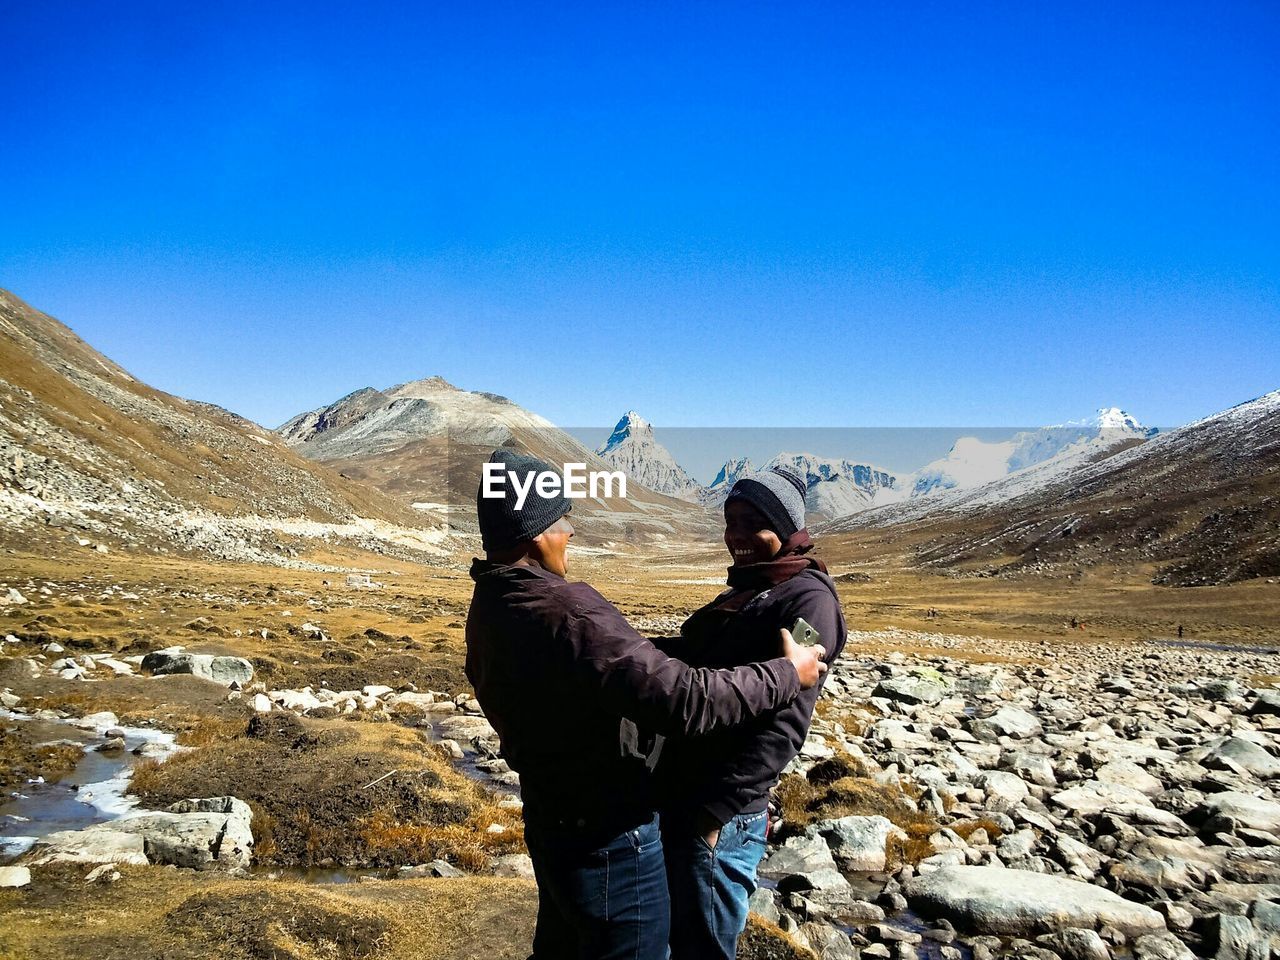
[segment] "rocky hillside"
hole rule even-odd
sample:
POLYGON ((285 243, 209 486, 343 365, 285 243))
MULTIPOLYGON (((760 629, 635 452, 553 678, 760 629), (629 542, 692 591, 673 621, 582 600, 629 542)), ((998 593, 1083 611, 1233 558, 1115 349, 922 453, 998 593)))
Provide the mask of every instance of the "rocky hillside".
MULTIPOLYGON (((584 463, 588 471, 617 469, 549 421, 494 393, 464 391, 436 377, 401 384, 386 390, 363 388, 325 407, 296 415, 278 429, 279 436, 298 453, 336 468, 345 476, 366 482, 419 511, 445 521, 452 530, 474 530, 474 503, 481 465, 495 447, 512 446, 529 451, 551 464, 584 463)), ((715 521, 702 507, 656 492, 641 483, 631 483, 626 497, 577 500, 573 514, 585 520, 578 525, 579 543, 698 541, 715 536, 715 521)))
POLYGON ((998 481, 933 502, 923 499, 867 512, 827 526, 825 533, 847 533, 865 544, 910 544, 915 560, 922 565, 991 573, 1027 571, 1064 572, 1100 563, 1150 566, 1156 583, 1189 587, 1280 575, 1280 390, 1149 440, 1110 448, 1085 457, 1056 457, 998 481))
POLYGON ((168 395, 143 384, 81 340, 67 326, 0 290, 0 537, 24 545, 51 536, 88 548, 128 544, 157 550, 189 550, 228 558, 285 562, 313 541, 342 542, 405 554, 437 553, 443 532, 418 522, 412 512, 383 495, 300 458, 270 432, 221 408, 168 395))

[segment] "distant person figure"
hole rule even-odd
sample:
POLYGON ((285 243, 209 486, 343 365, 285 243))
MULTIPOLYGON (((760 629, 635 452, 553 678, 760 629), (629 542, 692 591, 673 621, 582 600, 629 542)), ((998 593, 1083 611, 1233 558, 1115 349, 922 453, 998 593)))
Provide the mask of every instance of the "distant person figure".
POLYGON ((670 912, 662 848, 650 779, 651 742, 639 733, 695 735, 748 721, 790 704, 803 690, 815 688, 824 669, 821 649, 801 647, 775 629, 772 648, 757 662, 729 669, 694 668, 665 655, 628 625, 622 614, 589 585, 566 581, 570 501, 560 496, 540 496, 530 477, 552 469, 533 457, 501 449, 490 458, 531 485, 522 510, 510 486, 504 499, 477 497, 477 511, 486 559, 473 561, 474 592, 466 624, 466 672, 481 705, 501 739, 503 756, 521 778, 526 840, 538 885, 539 907, 531 960, 665 960, 670 912))
POLYGON ((1180 622, 1177 627, 1177 635, 1178 639, 1183 639, 1184 635, 1184 627, 1180 622))
MULTIPOLYGON (((744 725, 695 738, 668 739, 657 767, 663 835, 671 900, 671 960, 732 960, 747 919, 749 898, 757 886, 757 868, 765 851, 769 796, 784 767, 797 755, 805 740, 821 685, 744 725)), ((800 617, 820 634, 818 641, 835 660, 845 645, 846 628, 833 581, 822 562, 808 555, 813 546, 805 526, 804 481, 780 471, 768 471, 738 480, 724 504, 724 541, 732 560, 727 577, 728 589, 684 621, 679 640, 659 641, 669 653, 695 665, 726 668, 755 661, 773 649, 780 628, 792 629, 800 617)))
POLYGON ((1076 617, 1072 616, 1070 620, 1070 629, 1075 630, 1080 626, 1076 617))

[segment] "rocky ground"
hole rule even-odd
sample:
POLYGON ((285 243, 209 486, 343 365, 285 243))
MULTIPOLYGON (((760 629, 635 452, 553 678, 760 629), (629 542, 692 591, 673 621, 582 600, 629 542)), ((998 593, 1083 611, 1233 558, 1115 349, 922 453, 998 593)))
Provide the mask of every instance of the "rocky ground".
MULTIPOLYGON (((959 658, 859 657, 857 633, 833 676, 805 751, 779 789, 790 823, 761 870, 777 887, 757 893, 756 909, 826 958, 879 957, 1178 957, 1267 958, 1280 950, 1280 692, 1254 686, 1276 669, 1274 655, 1130 645, 1061 646, 1001 644, 1000 653, 1018 661, 997 665, 959 658)), ((973 654, 974 639, 936 637, 930 642, 973 654)))
MULTIPOLYGON (((366 584, 312 573, 152 561, 85 567, 23 558, 0 581, 1 754, 12 793, 29 781, 74 782, 77 756, 131 770, 130 797, 92 822, 46 836, 0 873, 0 957, 524 957, 535 905, 519 820, 518 782, 461 674, 461 628, 470 582, 455 570, 388 567, 366 584), (413 924, 415 906, 437 932, 426 938, 413 924)), ((906 617, 903 626, 854 632, 820 702, 811 737, 778 788, 785 824, 774 837, 741 956, 751 958, 1181 957, 1264 958, 1275 953, 1280 882, 1280 669, 1269 649, 1217 649, 1055 635, 1033 640, 920 630, 906 617)), ((705 573, 630 567, 605 586, 642 630, 665 633, 707 592, 705 573)))

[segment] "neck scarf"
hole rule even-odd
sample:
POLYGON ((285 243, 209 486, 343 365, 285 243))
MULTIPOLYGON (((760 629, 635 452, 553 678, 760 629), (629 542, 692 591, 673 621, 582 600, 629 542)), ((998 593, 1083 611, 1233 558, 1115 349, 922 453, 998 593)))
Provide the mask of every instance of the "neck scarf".
POLYGON ((782 547, 772 559, 759 563, 728 567, 727 585, 737 590, 760 590, 772 588, 807 569, 816 569, 824 573, 828 572, 825 563, 818 558, 806 556, 814 547, 807 530, 802 528, 783 541, 782 547))

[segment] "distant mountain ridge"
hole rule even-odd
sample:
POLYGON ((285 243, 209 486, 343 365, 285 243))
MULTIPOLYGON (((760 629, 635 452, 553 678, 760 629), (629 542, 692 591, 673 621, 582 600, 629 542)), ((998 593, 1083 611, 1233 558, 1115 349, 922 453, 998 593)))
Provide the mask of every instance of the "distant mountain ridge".
MULTIPOLYGON (((595 453, 553 423, 496 393, 462 390, 439 377, 428 377, 381 390, 367 387, 351 393, 330 404, 295 415, 277 430, 285 442, 302 455, 337 467, 344 475, 359 479, 404 502, 442 518, 453 530, 475 530, 475 496, 482 463, 494 448, 510 447, 527 451, 556 467, 569 462, 586 464, 587 471, 616 469, 614 462, 595 453)), ((585 519, 577 528, 582 542, 651 541, 707 537, 714 523, 700 507, 637 480, 628 486, 627 498, 576 500, 573 515, 585 519)), ((628 462, 652 484, 678 489, 679 468, 669 454, 652 440, 652 430, 639 417, 628 426, 624 416, 611 455, 628 462)))
POLYGON ((882 530, 900 544, 912 544, 913 557, 923 566, 999 572, 1050 572, 1104 562, 1151 568, 1153 582, 1179 586, 1198 586, 1280 575, 1280 390, 1146 440, 1136 436, 1118 444, 1089 441, 1071 455, 1053 457, 990 483, 941 498, 910 501, 843 518, 822 528, 825 535, 875 536, 882 530))
POLYGON ((1065 455, 1082 456, 1092 455, 1116 444, 1149 439, 1159 431, 1144 426, 1118 407, 1100 408, 1094 417, 1017 433, 1007 441, 991 442, 969 437, 959 438, 944 458, 932 462, 904 479, 911 498, 932 495, 942 491, 973 488, 1054 458, 1065 455))
MULTIPOLYGON (((993 482, 1011 474, 1048 462, 1090 458, 1120 445, 1145 440, 1157 434, 1117 407, 1101 408, 1094 417, 1016 433, 1007 440, 995 442, 965 436, 956 441, 947 455, 912 473, 900 474, 855 459, 822 457, 807 453, 778 453, 758 469, 784 468, 803 478, 806 486, 806 509, 814 521, 831 520, 889 504, 928 499, 917 508, 923 513, 935 508, 937 499, 993 482)), ((602 456, 652 489, 719 509, 735 481, 757 469, 746 456, 727 460, 709 486, 700 487, 653 436, 653 427, 634 411, 629 411, 618 423, 609 439, 598 449, 602 456)))

